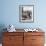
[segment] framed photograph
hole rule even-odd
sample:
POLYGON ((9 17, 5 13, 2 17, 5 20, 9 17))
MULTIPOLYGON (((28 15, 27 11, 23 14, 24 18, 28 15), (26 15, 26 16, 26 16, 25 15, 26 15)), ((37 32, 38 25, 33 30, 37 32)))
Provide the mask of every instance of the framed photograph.
POLYGON ((19 21, 22 22, 34 22, 34 5, 20 5, 19 8, 19 21))

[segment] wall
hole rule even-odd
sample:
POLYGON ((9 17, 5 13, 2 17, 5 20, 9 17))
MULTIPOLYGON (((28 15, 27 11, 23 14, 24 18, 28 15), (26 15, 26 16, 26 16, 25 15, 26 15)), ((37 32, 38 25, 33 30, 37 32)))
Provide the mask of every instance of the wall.
POLYGON ((46 10, 46 5, 45 7, 46 1, 44 1, 42 0, 42 3, 41 0, 23 0, 24 1, 20 0, 1 0, 1 8, 0 21, 0 26, 2 24, 6 26, 10 24, 12 24, 17 28, 27 28, 31 27, 29 28, 34 27, 39 27, 40 26, 46 28, 46 22, 43 20, 46 20, 46 12, 45 14, 46 10), (19 22, 19 5, 34 5, 34 23, 23 23, 19 22))
POLYGON ((0 0, 0 32, 2 28, 3 26, 3 28, 9 26, 7 25, 12 24, 16 27, 14 28, 23 28, 21 29, 26 28, 34 28, 38 27, 42 28, 46 33, 46 20, 45 22, 46 18, 46 7, 45 3, 46 5, 46 0, 0 0), (34 5, 34 23, 23 23, 19 22, 19 5, 34 5))

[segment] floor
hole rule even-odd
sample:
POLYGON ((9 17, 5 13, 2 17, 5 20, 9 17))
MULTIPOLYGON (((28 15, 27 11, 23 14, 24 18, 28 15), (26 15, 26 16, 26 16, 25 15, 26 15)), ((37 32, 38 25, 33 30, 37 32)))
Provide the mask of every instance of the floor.
POLYGON ((0 44, 0 46, 2 46, 2 44, 0 44))

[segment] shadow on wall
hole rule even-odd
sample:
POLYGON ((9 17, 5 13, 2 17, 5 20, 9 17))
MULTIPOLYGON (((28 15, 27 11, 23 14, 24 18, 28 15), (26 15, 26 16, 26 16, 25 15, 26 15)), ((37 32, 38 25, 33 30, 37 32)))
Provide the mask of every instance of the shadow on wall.
POLYGON ((3 34, 2 33, 6 31, 2 30, 6 27, 5 26, 4 24, 0 24, 0 43, 2 43, 2 38, 3 34))

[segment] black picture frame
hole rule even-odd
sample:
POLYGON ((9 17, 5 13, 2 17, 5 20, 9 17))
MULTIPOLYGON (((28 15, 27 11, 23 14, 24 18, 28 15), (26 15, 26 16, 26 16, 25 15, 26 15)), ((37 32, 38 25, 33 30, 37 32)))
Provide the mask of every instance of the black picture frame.
POLYGON ((26 23, 30 22, 34 22, 34 5, 19 5, 19 21, 22 22, 26 23))

